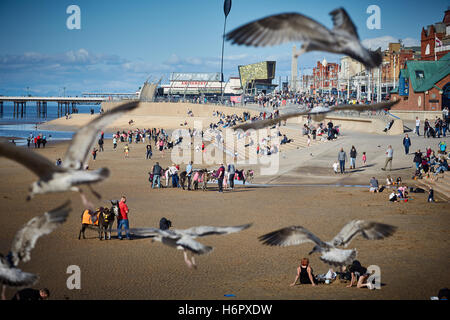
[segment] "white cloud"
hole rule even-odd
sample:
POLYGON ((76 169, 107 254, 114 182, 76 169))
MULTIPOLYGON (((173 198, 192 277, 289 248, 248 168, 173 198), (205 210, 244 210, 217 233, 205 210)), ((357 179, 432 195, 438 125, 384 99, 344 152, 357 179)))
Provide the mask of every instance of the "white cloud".
MULTIPOLYGON (((395 38, 392 36, 387 35, 381 37, 365 39, 362 42, 363 46, 364 46, 369 49, 374 50, 378 49, 380 46, 382 50, 386 50, 388 47, 389 43, 398 43, 399 39, 400 38, 395 38)), ((405 46, 409 47, 410 46, 420 46, 420 42, 418 39, 408 38, 403 38, 405 39, 401 39, 404 45, 405 46)))

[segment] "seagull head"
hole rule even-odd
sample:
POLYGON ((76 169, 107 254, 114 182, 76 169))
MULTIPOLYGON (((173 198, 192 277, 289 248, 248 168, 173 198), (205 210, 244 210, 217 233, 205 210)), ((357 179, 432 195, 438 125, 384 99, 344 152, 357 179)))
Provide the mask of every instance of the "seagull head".
POLYGON ((320 252, 321 250, 321 248, 317 245, 315 245, 312 250, 312 252, 311 250, 308 254, 310 255, 316 252, 320 252))

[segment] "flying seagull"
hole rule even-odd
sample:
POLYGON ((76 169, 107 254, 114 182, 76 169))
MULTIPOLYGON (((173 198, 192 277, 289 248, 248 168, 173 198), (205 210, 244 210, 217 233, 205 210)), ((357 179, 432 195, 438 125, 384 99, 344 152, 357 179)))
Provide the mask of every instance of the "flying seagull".
POLYGON ((390 108, 401 100, 392 101, 390 101, 367 105, 365 104, 352 104, 333 106, 329 107, 319 106, 315 107, 309 111, 299 112, 286 114, 275 118, 256 121, 247 123, 239 124, 231 128, 234 130, 240 129, 244 131, 251 129, 255 130, 264 128, 270 126, 274 125, 282 121, 286 120, 290 118, 308 115, 312 116, 313 120, 320 121, 326 116, 324 115, 330 112, 335 111, 351 110, 360 112, 369 110, 374 111, 382 109, 390 108))
POLYGON ((396 231, 397 227, 385 224, 360 220, 353 220, 346 224, 338 234, 330 241, 324 242, 308 230, 301 226, 291 226, 263 235, 258 238, 263 244, 273 246, 284 246, 297 245, 306 242, 312 242, 316 244, 310 254, 318 251, 321 255, 320 259, 324 262, 336 266, 341 266, 350 264, 355 258, 357 254, 356 249, 338 249, 339 246, 347 247, 347 246, 355 236, 361 234, 365 239, 374 240, 382 239, 391 235, 396 231))
POLYGON ((61 166, 57 166, 41 155, 26 149, 14 146, 13 144, 0 142, 0 156, 16 161, 26 167, 37 175, 40 178, 30 186, 29 194, 26 200, 29 200, 37 194, 43 194, 51 192, 55 192, 74 191, 79 192, 84 206, 94 210, 93 205, 87 199, 78 185, 87 184, 90 189, 97 198, 101 197, 98 193, 93 190, 90 184, 102 181, 108 177, 110 173, 109 168, 103 168, 89 171, 84 169, 89 159, 89 152, 96 140, 102 128, 111 123, 126 112, 132 110, 138 106, 138 101, 134 101, 124 103, 113 109, 102 114, 77 131, 74 135, 71 143, 67 150, 61 166))
POLYGON ((382 55, 380 51, 372 51, 368 50, 361 45, 356 28, 344 8, 339 8, 330 12, 333 22, 333 28, 331 31, 323 25, 310 18, 298 13, 286 13, 269 16, 249 23, 233 30, 226 35, 226 40, 232 40, 233 44, 252 46, 271 46, 289 42, 303 42, 301 49, 296 53, 296 57, 306 52, 313 51, 322 51, 347 55, 356 60, 364 64, 366 68, 371 69, 380 66, 382 62, 382 55))
POLYGON ((164 244, 179 250, 183 250, 185 262, 189 268, 196 267, 194 256, 189 259, 187 251, 189 251, 193 254, 197 254, 199 255, 208 253, 212 251, 214 247, 206 246, 199 242, 194 240, 196 238, 211 235, 220 235, 234 233, 241 231, 250 227, 252 224, 244 224, 246 225, 221 227, 205 226, 198 226, 183 230, 175 229, 162 230, 155 228, 138 228, 130 229, 130 233, 140 236, 147 237, 145 236, 153 237, 154 240, 162 242, 164 244))
POLYGON ((13 240, 10 252, 6 257, 0 254, 0 281, 3 285, 1 297, 5 300, 5 294, 6 286, 15 287, 29 286, 34 284, 38 280, 38 276, 35 274, 24 272, 16 266, 21 262, 28 262, 31 258, 31 251, 35 246, 37 241, 41 236, 49 234, 65 222, 71 209, 69 206, 70 202, 68 200, 65 204, 48 212, 41 216, 34 217, 17 232, 13 240))

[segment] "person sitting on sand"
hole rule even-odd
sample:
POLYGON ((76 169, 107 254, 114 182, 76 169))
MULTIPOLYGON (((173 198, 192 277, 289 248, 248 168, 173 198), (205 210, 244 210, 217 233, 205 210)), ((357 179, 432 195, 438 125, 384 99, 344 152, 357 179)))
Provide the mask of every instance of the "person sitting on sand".
POLYGON ((386 186, 390 186, 394 184, 394 182, 392 178, 391 178, 389 174, 386 179, 386 186))
POLYGON ((373 283, 367 281, 370 275, 371 274, 367 272, 367 268, 363 267, 359 261, 358 260, 354 260, 350 266, 348 267, 348 271, 351 272, 351 278, 350 283, 345 287, 352 287, 355 283, 357 286, 357 288, 361 288, 366 287, 370 289, 374 289, 374 287, 373 283))
POLYGON ((300 284, 311 284, 312 286, 316 286, 316 282, 315 278, 313 274, 313 270, 309 264, 309 259, 307 258, 302 258, 301 263, 298 267, 297 270, 297 274, 294 281, 290 286, 294 286, 297 283, 298 279, 300 284))
POLYGON ((369 190, 370 192, 374 192, 374 193, 379 191, 379 185, 378 180, 374 177, 372 177, 370 181, 370 186, 369 190))
POLYGON ((395 192, 395 190, 393 190, 391 194, 389 196, 389 201, 394 202, 398 202, 397 195, 395 192))

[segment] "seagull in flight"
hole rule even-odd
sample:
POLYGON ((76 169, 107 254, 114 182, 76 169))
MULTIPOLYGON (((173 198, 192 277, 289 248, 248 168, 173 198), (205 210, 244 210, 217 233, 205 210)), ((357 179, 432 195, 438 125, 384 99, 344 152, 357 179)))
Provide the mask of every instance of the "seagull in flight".
POLYGON ((35 246, 37 241, 41 236, 49 234, 65 222, 71 209, 69 206, 70 202, 68 200, 65 204, 46 213, 44 215, 35 217, 29 221, 17 232, 13 240, 10 252, 6 257, 0 254, 0 281, 3 285, 1 297, 5 300, 5 294, 6 286, 15 287, 29 286, 35 284, 39 277, 35 274, 24 272, 16 266, 21 262, 28 262, 31 258, 31 251, 35 246))
POLYGON ((335 111, 351 110, 360 112, 369 110, 374 111, 382 109, 386 109, 390 108, 401 101, 399 100, 394 101, 392 100, 390 101, 377 103, 375 104, 350 104, 327 107, 323 106, 317 106, 308 111, 297 112, 293 113, 289 113, 275 118, 255 121, 247 123, 239 124, 231 128, 234 130, 240 129, 244 131, 251 129, 256 130, 275 125, 281 121, 284 121, 290 118, 302 116, 306 115, 310 115, 315 121, 320 121, 324 118, 327 113, 335 111))
POLYGON ((78 185, 86 184, 97 198, 102 198, 99 194, 93 190, 90 184, 102 181, 108 177, 110 173, 109 168, 102 168, 95 170, 84 170, 89 160, 89 152, 96 140, 102 128, 111 123, 125 113, 138 107, 138 101, 133 101, 124 103, 113 109, 100 115, 77 131, 72 138, 72 142, 68 148, 61 166, 57 166, 45 157, 39 154, 23 148, 17 147, 10 143, 0 142, 0 156, 16 161, 29 169, 40 178, 30 186, 27 200, 31 200, 36 194, 45 194, 51 192, 57 192, 72 191, 79 192, 84 206, 94 211, 94 205, 89 202, 78 185))
POLYGON ((171 229, 163 230, 155 228, 138 228, 130 229, 130 233, 144 237, 152 237, 154 240, 162 242, 164 244, 179 250, 183 250, 185 262, 189 268, 196 267, 194 256, 188 257, 188 250, 193 254, 197 254, 199 255, 208 253, 212 251, 213 247, 204 245, 193 239, 200 237, 211 235, 221 235, 225 234, 236 233, 245 229, 249 228, 252 224, 244 224, 246 225, 221 227, 205 226, 199 226, 181 230, 179 229, 171 229))
POLYGON ((259 47, 260 46, 271 46, 289 42, 304 42, 301 48, 295 55, 296 58, 303 53, 313 51, 322 51, 347 55, 363 64, 366 68, 371 69, 380 66, 382 62, 382 55, 380 51, 371 51, 363 47, 358 36, 356 28, 345 9, 339 8, 330 12, 333 22, 333 29, 331 30, 314 20, 308 17, 298 13, 286 13, 269 16, 249 23, 235 29, 226 35, 226 40, 231 40, 233 44, 259 47))
POLYGON ((342 266, 350 264, 356 257, 357 253, 357 249, 338 249, 339 246, 347 247, 351 240, 358 235, 362 235, 365 239, 374 240, 382 239, 390 236, 396 231, 397 227, 391 225, 361 220, 352 220, 344 226, 340 232, 330 241, 324 242, 308 230, 301 226, 292 226, 280 229, 261 236, 258 238, 263 244, 273 246, 284 246, 297 245, 306 242, 313 242, 315 245, 309 254, 316 252, 321 254, 320 259, 326 263, 335 266, 342 266))

